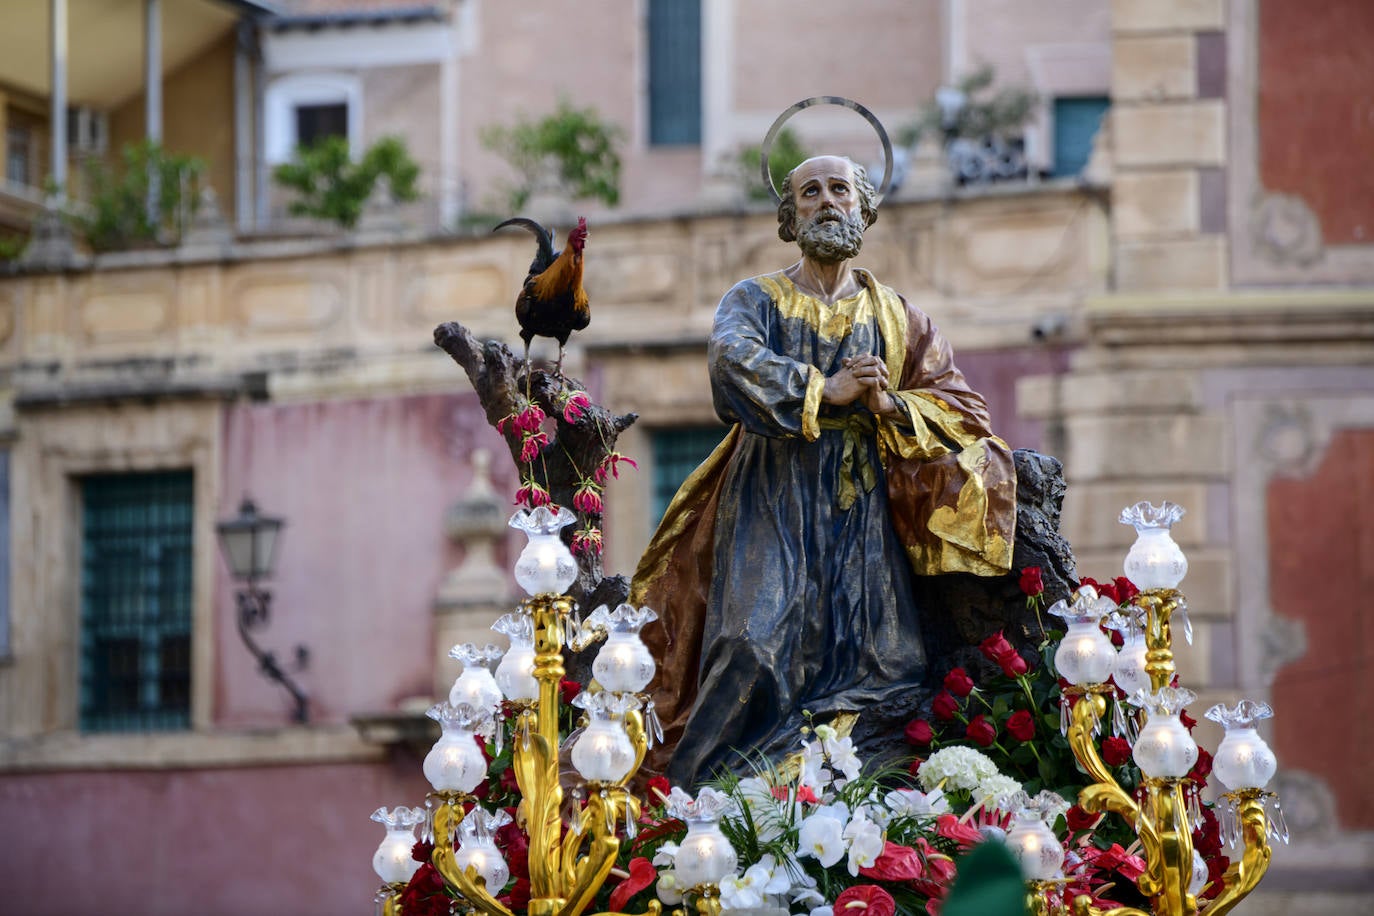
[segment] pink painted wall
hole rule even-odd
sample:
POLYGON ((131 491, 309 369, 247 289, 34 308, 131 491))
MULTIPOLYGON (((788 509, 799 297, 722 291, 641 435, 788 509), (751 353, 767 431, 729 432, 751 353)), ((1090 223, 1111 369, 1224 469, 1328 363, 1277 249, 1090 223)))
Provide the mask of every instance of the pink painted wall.
POLYGON ((4 911, 32 916, 236 916, 369 914, 378 884, 370 859, 385 831, 367 818, 378 807, 422 803, 426 788, 417 759, 402 755, 391 764, 225 769, 190 771, 10 775, 0 778, 0 875, 4 889, 4 911))
MULTIPOLYGON (((480 446, 492 450, 497 492, 514 492, 514 473, 498 435, 487 425, 474 394, 466 393, 302 404, 236 406, 225 412, 221 517, 233 516, 244 493, 252 496, 261 512, 286 518, 278 550, 271 622, 254 633, 260 644, 287 658, 298 643, 311 649, 310 666, 296 677, 312 698, 312 719, 323 722, 344 722, 351 714, 393 709, 405 698, 430 694, 433 627, 432 601, 442 577, 462 556, 443 532, 444 513, 469 487, 471 449, 480 446)), ((232 613, 217 616, 214 720, 222 727, 282 725, 290 711, 289 694, 260 674, 237 632, 232 613)), ((218 608, 233 608, 233 586, 221 564, 218 608)))

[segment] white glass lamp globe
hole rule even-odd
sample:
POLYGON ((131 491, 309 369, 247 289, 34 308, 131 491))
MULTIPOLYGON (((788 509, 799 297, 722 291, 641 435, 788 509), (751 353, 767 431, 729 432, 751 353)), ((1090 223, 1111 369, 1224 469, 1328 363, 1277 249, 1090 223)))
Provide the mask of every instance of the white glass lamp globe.
POLYGON ((1184 515, 1184 508, 1167 501, 1157 508, 1148 502, 1140 502, 1121 511, 1119 522, 1134 526, 1138 536, 1127 555, 1124 565, 1125 575, 1142 591, 1177 588, 1186 574, 1188 565, 1185 555, 1171 536, 1169 528, 1184 515))
POLYGON ((708 787, 702 789, 696 800, 684 804, 670 803, 670 812, 687 823, 687 832, 674 859, 678 887, 688 889, 709 884, 718 887, 723 879, 736 873, 738 866, 737 854, 719 827, 719 818, 730 805, 729 797, 718 791, 708 787))
POLYGON ((1017 813, 1005 841, 1008 848, 1021 865, 1023 876, 1029 880, 1049 881, 1062 877, 1062 867, 1065 856, 1063 847, 1038 813, 1027 808, 1017 813))
POLYGON ((571 755, 573 766, 582 777, 589 782, 616 783, 624 778, 634 766, 637 755, 626 731, 622 717, 626 711, 640 707, 634 695, 605 692, 593 694, 585 691, 574 698, 573 705, 586 710, 589 720, 588 725, 573 745, 571 755))
POLYGON ((502 650, 490 644, 482 648, 468 643, 452 647, 448 655, 462 662, 464 668, 450 689, 449 704, 456 706, 461 703, 466 703, 475 709, 487 709, 493 711, 498 710, 504 696, 489 667, 492 662, 501 660, 503 654, 502 650))
POLYGON ((453 706, 444 702, 429 709, 427 715, 439 722, 443 730, 441 736, 425 757, 422 766, 423 773, 436 791, 471 793, 487 775, 487 764, 476 742, 476 731, 485 721, 476 711, 464 704, 453 706))
POLYGON ((1208 870, 1206 861, 1195 847, 1192 853, 1192 871, 1187 892, 1195 897, 1203 892, 1208 880, 1208 870))
POLYGON ((1059 674, 1071 684, 1077 686, 1104 683, 1112 673, 1116 662, 1116 649, 1101 628, 1102 619, 1116 610, 1116 604, 1108 598, 1100 597, 1091 586, 1085 586, 1074 593, 1070 601, 1059 600, 1047 610, 1050 614, 1063 618, 1069 627, 1055 653, 1054 662, 1059 674))
POLYGON ((419 808, 412 809, 403 806, 391 811, 384 807, 378 809, 371 815, 371 819, 383 825, 388 832, 375 852, 372 861, 375 872, 385 884, 406 884, 418 869, 421 863, 415 860, 411 854, 415 841, 414 826, 424 820, 424 810, 419 808))
POLYGON ((1220 703, 1205 712, 1206 717, 1224 726, 1226 732, 1214 755, 1213 771, 1219 780, 1231 791, 1264 788, 1275 775, 1277 764, 1275 755, 1253 725, 1258 720, 1272 716, 1272 709, 1266 704, 1242 700, 1233 711, 1220 703))
POLYGON ((1151 682, 1145 667, 1148 648, 1144 633, 1127 633, 1123 638, 1123 644, 1118 651, 1112 674, 1114 682, 1129 696, 1150 688, 1151 682))
POLYGON ((657 620, 657 615, 651 608, 637 608, 629 604, 621 604, 612 612, 608 612, 605 606, 598 607, 588 618, 585 624, 607 630, 607 639, 593 663, 593 675, 604 690, 615 692, 638 692, 643 690, 656 673, 656 662, 639 635, 644 625, 657 620))
POLYGON ((560 530, 576 521, 575 512, 556 506, 541 506, 531 510, 520 510, 511 517, 509 526, 525 532, 529 540, 516 562, 514 572, 518 584, 530 595, 563 593, 577 579, 578 569, 577 562, 561 539, 560 530))
POLYGON ((510 645, 496 669, 494 676, 495 683, 507 700, 531 702, 539 697, 539 684, 534 675, 535 658, 533 620, 527 613, 510 613, 502 616, 490 628, 508 637, 510 645))
POLYGON ((508 881, 510 876, 509 868, 500 851, 492 841, 478 842, 463 842, 454 854, 454 861, 459 871, 465 871, 470 866, 474 867, 478 876, 482 878, 489 893, 497 895, 508 881))
POLYGON ((1136 695, 1131 702, 1147 709, 1147 719, 1133 747, 1133 759, 1144 775, 1157 778, 1181 778, 1187 775, 1198 759, 1198 747, 1178 717, 1180 713, 1197 695, 1188 689, 1165 687, 1152 694, 1143 692, 1136 695))

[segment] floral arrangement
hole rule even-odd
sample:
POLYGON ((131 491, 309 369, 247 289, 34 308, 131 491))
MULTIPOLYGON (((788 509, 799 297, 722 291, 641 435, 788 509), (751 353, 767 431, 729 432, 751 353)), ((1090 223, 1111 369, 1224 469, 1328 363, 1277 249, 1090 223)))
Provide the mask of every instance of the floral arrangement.
MULTIPOLYGON (((914 754, 908 767, 866 768, 852 740, 830 724, 809 721, 798 738, 798 752, 779 765, 755 759, 746 777, 724 775, 694 796, 656 776, 640 785, 641 815, 633 830, 623 831, 618 863, 589 911, 644 912, 652 900, 680 906, 694 883, 679 876, 690 819, 705 810, 735 851, 736 867, 720 884, 720 906, 727 911, 767 909, 810 916, 829 916, 848 909, 872 909, 870 916, 937 915, 958 872, 959 857, 981 843, 1006 839, 1030 810, 1062 846, 1064 900, 1087 894, 1097 907, 1149 907, 1134 885, 1146 869, 1135 836, 1118 818, 1088 814, 1074 802, 1086 781, 1062 732, 1061 709, 1076 701, 1054 669, 1053 649, 1062 634, 1044 629, 1044 589, 1038 568, 1021 571, 1020 586, 1042 627, 1038 656, 1026 658, 999 631, 979 644, 982 661, 972 674, 962 666, 947 671, 926 716, 908 722, 904 736, 914 754)), ((478 739, 488 763, 487 777, 473 793, 495 815, 493 835, 510 871, 498 898, 516 913, 526 909, 530 898, 529 840, 517 821, 520 798, 513 768, 509 710, 501 734, 478 739)), ((447 916, 457 903, 430 861, 434 846, 422 839, 411 853, 420 864, 399 899, 405 916, 447 916)), ((1198 803, 1193 841, 1206 866, 1202 900, 1214 895, 1229 861, 1222 853, 1219 822, 1211 809, 1198 803)), ((1126 737, 1107 734, 1101 741, 1101 756, 1128 790, 1142 782, 1126 737)), ((1085 579, 1080 584, 1125 610, 1138 590, 1124 577, 1108 583, 1085 579)), ((580 683, 562 682, 560 733, 566 737, 578 727, 580 683)), ((533 439, 531 460, 538 454, 538 424, 532 414, 508 417, 511 433, 533 439)), ((613 454, 580 491, 590 501, 621 458, 613 454)), ((1207 782, 1212 758, 1203 749, 1189 779, 1196 794, 1207 782)), ((565 805, 582 804, 578 788, 569 785, 565 805)), ((1190 729, 1197 723, 1184 710, 1180 721, 1190 729)), ((578 512, 600 512, 590 503, 578 512)), ((535 498, 522 487, 526 505, 535 498)))

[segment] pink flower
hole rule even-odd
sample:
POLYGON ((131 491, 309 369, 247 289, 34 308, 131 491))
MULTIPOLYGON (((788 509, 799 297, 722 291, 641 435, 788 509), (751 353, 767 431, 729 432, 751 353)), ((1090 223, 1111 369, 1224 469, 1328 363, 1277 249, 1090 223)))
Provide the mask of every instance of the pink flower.
POLYGON ((516 428, 524 432, 533 432, 538 430, 546 417, 544 412, 537 404, 528 404, 517 416, 515 422, 516 428))
POLYGON ((567 394, 563 407, 563 417, 564 421, 571 424, 576 422, 590 405, 590 401, 585 392, 577 391, 567 394))
POLYGON ((602 534, 599 528, 589 526, 575 533, 572 539, 571 552, 579 557, 594 553, 600 557, 603 547, 602 534))
POLYGON ((530 478, 515 492, 515 504, 523 504, 532 509, 540 506, 552 504, 551 497, 547 490, 530 478))
POLYGON ((608 477, 619 478, 618 465, 622 461, 637 469, 637 462, 617 452, 611 452, 598 466, 594 472, 593 477, 596 483, 604 485, 608 477))
POLYGON ((576 488, 573 499, 573 505, 576 510, 588 514, 602 514, 604 510, 604 505, 600 492, 601 488, 591 481, 583 480, 576 488))
POLYGON ((542 432, 536 432, 526 433, 523 439, 520 460, 524 463, 530 463, 539 453, 543 446, 547 445, 549 440, 547 434, 542 432))

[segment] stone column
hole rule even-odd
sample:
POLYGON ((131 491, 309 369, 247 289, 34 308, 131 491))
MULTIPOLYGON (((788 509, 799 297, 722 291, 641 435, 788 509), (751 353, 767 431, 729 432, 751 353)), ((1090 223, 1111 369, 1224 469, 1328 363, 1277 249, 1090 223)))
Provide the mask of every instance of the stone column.
POLYGON ((466 494, 450 507, 445 518, 448 536, 465 550, 462 562, 445 576, 438 589, 433 606, 435 615, 435 697, 445 699, 460 666, 447 655, 454 644, 473 642, 479 645, 504 641, 489 629, 498 616, 513 609, 517 600, 511 574, 496 563, 496 548, 505 535, 510 512, 492 486, 490 478, 491 453, 479 448, 472 455, 473 479, 466 494))

